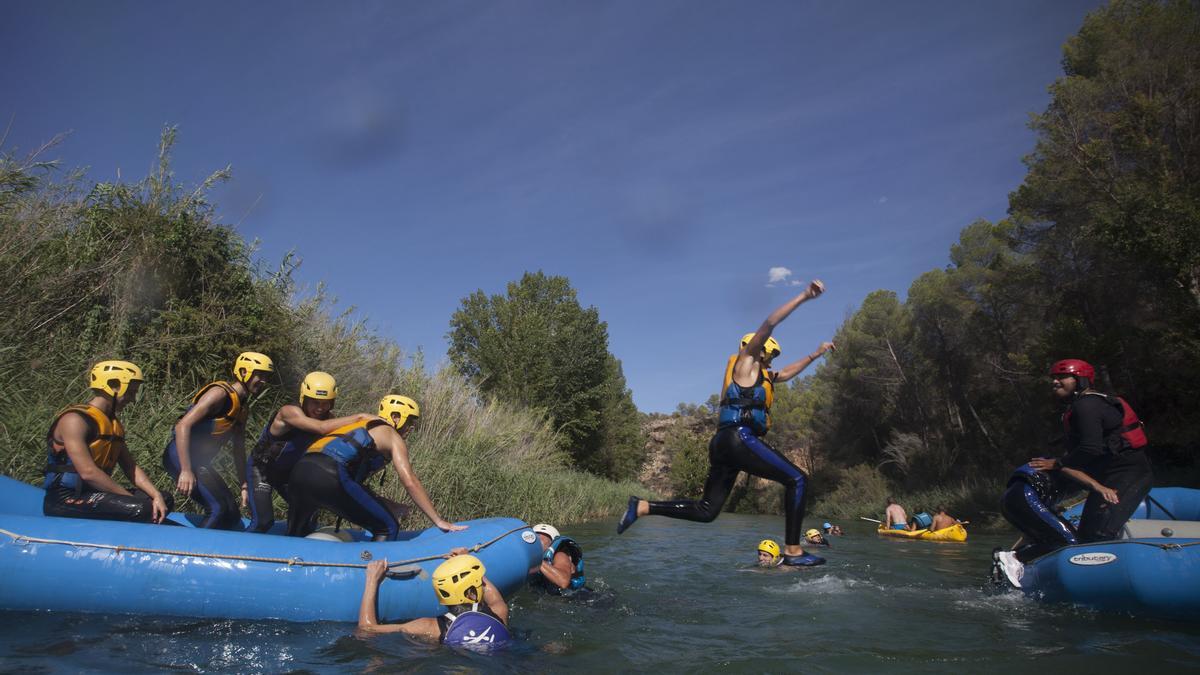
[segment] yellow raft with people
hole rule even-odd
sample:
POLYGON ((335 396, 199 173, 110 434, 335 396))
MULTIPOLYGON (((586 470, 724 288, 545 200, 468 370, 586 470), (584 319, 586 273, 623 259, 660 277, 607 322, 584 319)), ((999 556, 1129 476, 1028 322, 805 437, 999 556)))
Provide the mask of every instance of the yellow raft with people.
POLYGON ((956 542, 966 542, 968 534, 965 528, 957 523, 949 527, 937 530, 921 529, 911 531, 907 530, 886 529, 881 526, 876 530, 879 535, 929 541, 956 542))

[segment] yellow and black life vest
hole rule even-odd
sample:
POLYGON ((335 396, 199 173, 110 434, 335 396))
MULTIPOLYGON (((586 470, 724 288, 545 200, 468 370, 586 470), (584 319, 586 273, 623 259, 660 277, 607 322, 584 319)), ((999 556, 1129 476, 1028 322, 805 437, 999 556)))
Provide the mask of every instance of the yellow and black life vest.
POLYGON ((237 425, 245 423, 249 411, 235 389, 230 383, 223 381, 216 381, 201 388, 192 399, 192 408, 208 390, 218 387, 225 391, 230 401, 230 406, 224 414, 210 419, 212 424, 205 424, 203 430, 212 436, 217 437, 227 434, 237 425))
POLYGON ((89 421, 88 448, 94 461, 101 470, 111 474, 119 457, 118 443, 124 441, 124 428, 118 419, 111 418, 98 408, 89 404, 77 404, 66 407, 56 415, 47 435, 47 473, 77 473, 71 462, 65 446, 62 442, 54 437, 54 430, 59 420, 68 413, 78 413, 89 421))

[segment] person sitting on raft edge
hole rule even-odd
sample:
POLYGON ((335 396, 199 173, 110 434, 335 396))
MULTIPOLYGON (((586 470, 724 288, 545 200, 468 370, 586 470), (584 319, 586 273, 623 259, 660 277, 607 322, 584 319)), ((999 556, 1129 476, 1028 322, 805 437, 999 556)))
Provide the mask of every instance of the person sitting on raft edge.
POLYGON ((961 522, 947 514, 946 507, 942 505, 938 505, 929 530, 936 531, 952 527, 961 522))
POLYGON ((886 499, 885 517, 883 524, 883 529, 904 530, 911 530, 905 509, 897 503, 893 497, 889 496, 886 499))
POLYGON ((174 507, 172 495, 161 493, 135 461, 126 444, 123 427, 116 415, 134 401, 143 378, 141 368, 129 361, 109 360, 97 363, 90 371, 89 385, 94 395, 88 403, 72 405, 57 413, 46 436, 47 464, 45 471, 43 514, 49 516, 151 523, 161 523, 174 507), (136 489, 130 492, 112 479, 111 473, 118 464, 136 489))
POLYGON ((836 345, 823 341, 815 352, 774 372, 769 369, 773 359, 781 353, 780 345, 772 336, 773 330, 803 303, 825 293, 824 283, 814 279, 805 290, 773 311, 755 332, 743 335, 738 353, 730 357, 726 366, 716 432, 709 444, 710 465, 701 499, 660 502, 650 502, 631 495, 627 508, 616 529, 620 535, 640 517, 654 515, 700 522, 711 522, 717 518, 741 471, 777 482, 784 486, 785 520, 785 545, 783 564, 806 566, 824 564, 823 558, 805 552, 801 544, 808 475, 785 456, 762 439, 769 429, 774 385, 791 380, 836 345))
POLYGON ((551 525, 542 523, 531 528, 538 538, 543 554, 538 566, 530 570, 530 575, 533 580, 559 594, 568 593, 585 589, 586 578, 584 571, 582 548, 571 538, 562 536, 557 529, 551 525))
POLYGON ((369 634, 390 633, 401 633, 453 646, 490 649, 503 646, 512 640, 507 625, 509 614, 507 603, 497 588, 486 579, 486 569, 481 561, 473 555, 452 552, 452 557, 438 566, 433 572, 431 581, 439 601, 448 610, 441 616, 420 618, 400 623, 381 623, 377 615, 377 596, 388 569, 386 559, 373 561, 367 565, 364 588, 357 627, 360 632, 369 634))

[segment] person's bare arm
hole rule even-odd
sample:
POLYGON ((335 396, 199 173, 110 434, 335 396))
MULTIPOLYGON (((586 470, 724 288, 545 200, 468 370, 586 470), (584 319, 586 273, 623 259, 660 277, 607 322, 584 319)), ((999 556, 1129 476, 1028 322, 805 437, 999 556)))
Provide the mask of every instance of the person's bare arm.
MULTIPOLYGON (((184 495, 190 494, 196 483, 195 475, 192 469, 190 453, 190 434, 193 426, 228 406, 228 395, 221 387, 211 387, 174 426, 176 451, 180 467, 180 472, 177 482, 177 489, 184 495)), ((243 465, 238 471, 244 471, 243 465)))
POLYGON ((805 290, 773 311, 759 327, 752 338, 742 349, 739 353, 739 358, 735 364, 733 376, 735 381, 741 386, 750 386, 751 380, 754 376, 754 369, 759 363, 758 355, 762 352, 767 339, 776 327, 789 316, 801 304, 822 294, 825 289, 824 284, 819 280, 813 280, 805 290), (743 358, 747 356, 752 358, 743 358))
POLYGON ((378 621, 376 605, 379 587, 387 571, 387 560, 375 560, 367 565, 364 587, 357 628, 360 632, 370 634, 393 633, 404 633, 416 636, 437 639, 440 634, 436 619, 424 618, 402 623, 382 624, 378 621))
POLYGON ((1064 475, 1082 485, 1089 490, 1099 493, 1106 501, 1112 504, 1119 504, 1119 498, 1116 491, 1108 487, 1103 485, 1084 472, 1070 468, 1062 467, 1060 470, 1064 475))
POLYGON ((801 359, 794 362, 777 371, 774 378, 774 382, 785 382, 792 379, 828 351, 834 351, 836 348, 835 343, 826 341, 821 343, 817 350, 801 359))
POLYGON ((574 568, 570 558, 567 554, 558 551, 555 555, 552 561, 542 561, 539 570, 543 577, 559 588, 564 590, 569 587, 574 568))
POLYGON ((86 443, 87 424, 77 413, 65 414, 59 421, 56 430, 58 436, 62 441, 72 465, 81 480, 94 490, 127 496, 131 494, 96 464, 86 443))
POLYGON ((484 576, 483 601, 502 623, 507 625, 509 616, 509 610, 505 600, 493 584, 484 576))
POLYGON ((344 416, 327 420, 319 420, 307 416, 299 406, 287 405, 281 408, 277 416, 278 420, 289 427, 309 433, 325 435, 354 422, 373 419, 377 416, 363 413, 344 416))
POLYGON ((147 474, 135 463, 130 452, 124 442, 121 442, 118 462, 125 474, 134 485, 152 499, 153 514, 152 519, 154 523, 160 523, 169 513, 165 501, 157 488, 150 480, 147 474))
POLYGON ((459 531, 467 529, 466 526, 452 524, 441 517, 432 503, 420 481, 412 470, 405 441, 392 427, 381 425, 372 430, 373 435, 378 429, 383 436, 383 443, 376 442, 383 448, 390 451, 392 464, 402 484, 417 507, 432 521, 435 526, 444 531, 459 531))

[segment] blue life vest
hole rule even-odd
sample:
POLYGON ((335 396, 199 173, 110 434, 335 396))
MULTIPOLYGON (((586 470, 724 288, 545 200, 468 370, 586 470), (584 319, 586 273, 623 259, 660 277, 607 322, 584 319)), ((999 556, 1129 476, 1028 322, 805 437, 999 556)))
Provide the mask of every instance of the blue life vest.
POLYGON ((928 529, 932 524, 933 519, 931 515, 925 512, 914 514, 913 519, 918 529, 928 529))
POLYGON ((506 646, 511 640, 511 634, 503 623, 497 618, 489 613, 475 610, 470 610, 457 615, 447 613, 444 617, 450 621, 443 638, 443 644, 463 647, 475 650, 486 651, 506 646))
POLYGON ((376 449, 375 443, 369 432, 372 427, 388 423, 381 418, 371 420, 359 421, 348 424, 313 442, 306 448, 308 453, 319 452, 331 457, 346 468, 356 482, 362 482, 373 473, 381 469, 389 463, 389 458, 379 453, 376 449))
POLYGON ((746 426, 757 436, 761 436, 769 430, 770 424, 769 410, 773 401, 773 383, 774 373, 760 369, 756 383, 753 387, 743 387, 734 382, 732 374, 739 355, 734 355, 729 358, 725 375, 718 417, 718 428, 725 428, 735 426, 746 426))
POLYGON ((583 554, 580 546, 571 538, 559 536, 552 541, 543 555, 543 561, 552 563, 555 554, 561 550, 571 559, 575 566, 567 590, 573 591, 584 587, 586 580, 584 572, 583 554))

